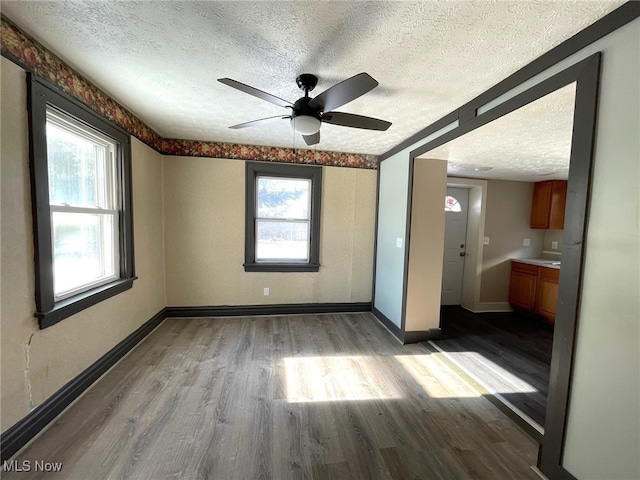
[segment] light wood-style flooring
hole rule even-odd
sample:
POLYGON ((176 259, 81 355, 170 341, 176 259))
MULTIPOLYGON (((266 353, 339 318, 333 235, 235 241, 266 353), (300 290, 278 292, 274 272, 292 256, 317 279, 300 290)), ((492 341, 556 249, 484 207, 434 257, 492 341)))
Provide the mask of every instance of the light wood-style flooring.
POLYGON ((237 479, 540 479, 531 468, 537 457, 537 446, 488 401, 467 385, 435 354, 418 345, 403 346, 368 313, 359 314, 193 319, 168 319, 69 408, 48 429, 14 458, 19 460, 63 462, 61 473, 3 473, 3 479, 237 479))

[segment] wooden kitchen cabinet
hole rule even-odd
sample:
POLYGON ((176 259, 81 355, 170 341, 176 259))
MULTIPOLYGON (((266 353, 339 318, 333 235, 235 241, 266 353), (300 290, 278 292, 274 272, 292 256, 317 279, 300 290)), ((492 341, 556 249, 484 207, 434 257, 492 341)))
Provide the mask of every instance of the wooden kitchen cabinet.
POLYGON ((535 183, 531 213, 531 228, 544 229, 563 229, 566 200, 567 186, 567 181, 563 180, 550 180, 535 183))
POLYGON ((549 268, 512 261, 511 266, 511 276, 509 294, 509 303, 516 308, 537 314, 547 322, 553 324, 555 320, 558 294, 559 269, 549 268))
POLYGON ((545 267, 538 267, 538 275, 536 299, 535 312, 550 323, 555 323, 558 296, 559 274, 559 270, 545 267))
POLYGON ((511 275, 509 294, 509 303, 514 306, 526 310, 533 311, 535 307, 537 282, 538 270, 537 266, 520 263, 516 262, 512 262, 511 275))

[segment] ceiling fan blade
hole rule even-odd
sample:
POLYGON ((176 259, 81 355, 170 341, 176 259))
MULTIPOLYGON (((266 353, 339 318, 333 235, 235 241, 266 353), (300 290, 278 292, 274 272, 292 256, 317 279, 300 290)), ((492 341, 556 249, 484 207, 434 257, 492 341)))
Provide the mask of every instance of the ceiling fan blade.
POLYGON ((320 133, 318 130, 318 132, 312 135, 303 135, 303 139, 304 139, 306 144, 311 146, 312 145, 318 144, 320 141, 320 133))
POLYGON ((237 89, 243 92, 254 96, 261 99, 280 106, 285 107, 291 107, 294 105, 287 101, 263 91, 237 81, 227 78, 222 78, 217 80, 218 81, 233 88, 237 89))
POLYGON ((309 106, 313 108, 321 107, 323 111, 332 110, 352 101, 376 87, 379 83, 366 73, 360 73, 333 86, 323 92, 314 98, 309 102, 309 106))
POLYGON ((250 127, 263 124, 272 123, 282 119, 287 119, 291 116, 274 116, 247 122, 228 127, 232 129, 237 129, 250 127))
POLYGON ((393 124, 387 121, 370 117, 340 112, 327 112, 321 116, 321 121, 323 122, 331 124, 356 128, 385 131, 393 124))

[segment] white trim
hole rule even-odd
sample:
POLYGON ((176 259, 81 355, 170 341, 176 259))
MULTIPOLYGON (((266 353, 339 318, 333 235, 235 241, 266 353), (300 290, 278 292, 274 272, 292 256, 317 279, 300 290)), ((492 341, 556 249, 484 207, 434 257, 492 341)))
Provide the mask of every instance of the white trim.
POLYGON ((508 302, 482 302, 476 304, 474 309, 466 309, 474 313, 497 312, 511 312, 514 310, 508 302))
POLYGON ((447 177, 447 187, 469 188, 469 203, 467 221, 467 243, 466 257, 463 275, 462 296, 461 306, 469 310, 474 311, 480 303, 480 292, 483 264, 483 253, 484 247, 483 243, 486 211, 486 202, 487 180, 447 177))

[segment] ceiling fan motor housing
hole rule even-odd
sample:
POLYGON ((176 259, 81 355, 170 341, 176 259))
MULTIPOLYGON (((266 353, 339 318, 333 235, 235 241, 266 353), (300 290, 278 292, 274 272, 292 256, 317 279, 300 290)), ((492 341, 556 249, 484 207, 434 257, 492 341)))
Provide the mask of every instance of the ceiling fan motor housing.
POLYGON ((301 115, 306 115, 315 117, 319 119, 321 111, 321 107, 314 108, 308 105, 312 99, 309 97, 300 97, 294 104, 292 110, 292 118, 301 115))
POLYGON ((316 86, 318 82, 318 77, 312 74, 304 73, 296 77, 296 82, 299 88, 305 92, 305 96, 308 96, 308 92, 312 91, 316 86))

